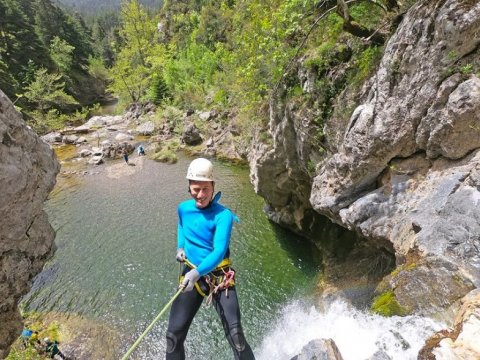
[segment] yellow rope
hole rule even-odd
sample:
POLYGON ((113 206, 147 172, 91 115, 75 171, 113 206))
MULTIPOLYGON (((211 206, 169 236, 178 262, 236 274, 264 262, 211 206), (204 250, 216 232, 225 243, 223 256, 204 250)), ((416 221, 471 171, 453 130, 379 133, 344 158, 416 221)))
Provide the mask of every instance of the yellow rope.
POLYGON ((173 302, 180 294, 183 290, 182 286, 177 292, 171 299, 164 307, 157 316, 135 342, 129 349, 126 353, 122 358, 121 360, 125 360, 129 358, 129 357, 135 349, 143 339, 151 330, 156 322, 160 319, 163 314, 173 302))

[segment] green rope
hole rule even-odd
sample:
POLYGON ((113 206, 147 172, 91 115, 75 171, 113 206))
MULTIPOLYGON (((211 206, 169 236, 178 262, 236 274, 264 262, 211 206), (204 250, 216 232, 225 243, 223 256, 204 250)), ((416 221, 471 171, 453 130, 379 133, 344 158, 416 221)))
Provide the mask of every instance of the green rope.
POLYGON ((139 344, 150 330, 152 329, 154 325, 161 317, 168 308, 173 302, 180 294, 183 290, 182 286, 177 292, 171 299, 164 307, 157 316, 152 322, 140 336, 130 348, 127 352, 122 358, 121 360, 127 360, 132 353, 139 344))

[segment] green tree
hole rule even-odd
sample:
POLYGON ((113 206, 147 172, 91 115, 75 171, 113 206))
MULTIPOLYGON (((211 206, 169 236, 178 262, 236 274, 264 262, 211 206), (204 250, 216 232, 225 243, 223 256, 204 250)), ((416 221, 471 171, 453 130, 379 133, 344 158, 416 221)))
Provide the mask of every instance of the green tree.
POLYGON ((128 98, 133 102, 137 102, 145 96, 150 85, 151 78, 153 74, 158 72, 155 67, 162 62, 157 59, 162 59, 165 53, 163 46, 158 43, 157 38, 156 22, 151 18, 137 0, 123 2, 121 14, 121 28, 120 33, 122 40, 122 46, 116 57, 116 61, 111 70, 111 78, 112 82, 110 89, 117 94, 124 98, 128 98))
POLYGON ((115 59, 114 46, 116 42, 119 42, 118 33, 117 29, 118 29, 120 22, 119 17, 117 12, 111 12, 100 14, 92 20, 91 31, 92 32, 93 46, 94 53, 96 57, 101 57, 105 65, 109 67, 113 65, 115 59))
POLYGON ((68 74, 71 68, 73 61, 73 51, 75 48, 67 43, 66 41, 61 39, 56 35, 52 40, 50 46, 50 55, 56 66, 58 72, 64 74, 68 74))
POLYGON ((163 99, 167 97, 168 95, 168 89, 166 84, 162 76, 158 74, 154 73, 151 79, 150 86, 148 93, 148 99, 150 100, 157 105, 161 103, 163 99))
POLYGON ((2 64, 0 67, 0 87, 11 99, 15 98, 15 93, 20 93, 28 72, 28 63, 31 61, 39 66, 50 68, 51 64, 47 49, 43 46, 36 35, 32 25, 23 11, 22 7, 17 0, 2 0, 0 3, 0 56, 2 64))
POLYGON ((32 104, 33 102, 42 113, 52 108, 65 108, 74 105, 78 105, 78 102, 70 95, 64 92, 65 85, 60 74, 56 74, 48 73, 48 69, 41 68, 36 71, 34 81, 26 87, 26 91, 24 95, 32 104))

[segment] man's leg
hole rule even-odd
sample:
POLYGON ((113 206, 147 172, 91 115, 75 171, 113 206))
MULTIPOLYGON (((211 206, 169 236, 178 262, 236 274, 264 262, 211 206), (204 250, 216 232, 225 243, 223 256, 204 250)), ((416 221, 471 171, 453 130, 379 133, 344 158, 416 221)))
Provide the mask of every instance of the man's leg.
POLYGON ((240 315, 240 311, 237 297, 235 287, 228 288, 228 296, 226 295, 226 291, 224 290, 218 293, 214 297, 214 304, 218 314, 220 315, 226 336, 232 348, 236 360, 254 360, 255 358, 251 349, 245 338, 241 324, 240 315))
POLYGON ((166 360, 184 360, 185 358, 184 342, 186 338, 190 325, 204 298, 194 289, 191 291, 181 293, 174 302, 170 311, 169 323, 166 335, 167 343, 166 356, 166 360))

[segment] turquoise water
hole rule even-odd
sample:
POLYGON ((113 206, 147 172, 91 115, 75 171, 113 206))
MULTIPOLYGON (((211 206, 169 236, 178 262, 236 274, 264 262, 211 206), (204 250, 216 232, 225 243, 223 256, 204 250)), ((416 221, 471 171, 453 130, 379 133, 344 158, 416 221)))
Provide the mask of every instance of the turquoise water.
MULTIPOLYGON (((175 292, 179 269, 175 259, 176 237, 176 205, 188 197, 185 173, 190 159, 181 158, 176 165, 167 165, 147 160, 133 175, 114 179, 107 177, 102 164, 98 174, 84 176, 73 182, 60 181, 46 205, 50 220, 57 233, 56 243, 58 248, 55 255, 35 280, 31 292, 22 300, 27 310, 69 313, 107 324, 123 335, 119 352, 123 353, 143 331, 175 292)), ((256 353, 285 304, 293 300, 308 297, 313 293, 319 272, 319 255, 315 248, 307 242, 269 222, 263 212, 264 201, 255 195, 248 178, 248 170, 217 162, 215 166, 217 180, 216 190, 222 191, 222 203, 231 208, 242 221, 234 227, 231 243, 232 260, 237 271, 237 286, 241 307, 243 325, 249 342, 256 353)), ((202 306, 193 323, 187 341, 187 359, 231 359, 232 355, 213 307, 202 306)), ((168 315, 160 320, 135 353, 133 358, 144 359, 164 358, 165 344, 164 338, 168 315)))

